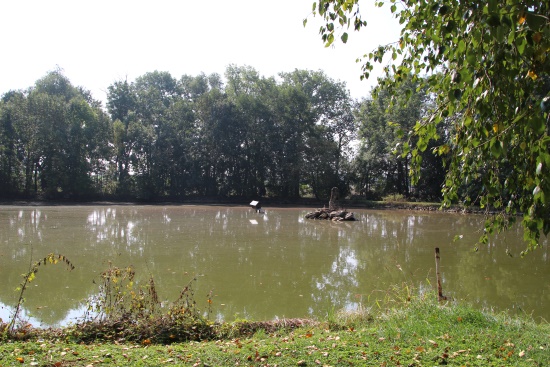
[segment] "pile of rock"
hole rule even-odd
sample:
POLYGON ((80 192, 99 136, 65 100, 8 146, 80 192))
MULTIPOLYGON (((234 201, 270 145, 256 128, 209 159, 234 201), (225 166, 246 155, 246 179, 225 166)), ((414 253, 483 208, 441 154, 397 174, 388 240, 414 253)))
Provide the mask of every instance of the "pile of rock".
POLYGON ((329 208, 321 208, 323 209, 318 209, 313 212, 310 212, 305 215, 305 219, 320 219, 336 221, 355 221, 354 212, 348 212, 344 209, 338 210, 333 210, 329 208))

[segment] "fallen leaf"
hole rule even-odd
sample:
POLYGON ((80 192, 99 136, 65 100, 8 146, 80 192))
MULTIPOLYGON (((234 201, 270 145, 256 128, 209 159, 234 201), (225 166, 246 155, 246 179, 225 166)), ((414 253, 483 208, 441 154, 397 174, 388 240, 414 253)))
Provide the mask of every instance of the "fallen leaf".
POLYGON ((521 351, 520 351, 518 355, 520 356, 518 357, 524 357, 525 355, 525 351, 523 350, 521 351))
POLYGON ((24 363, 24 358, 20 357, 17 357, 16 360, 21 363, 24 363))

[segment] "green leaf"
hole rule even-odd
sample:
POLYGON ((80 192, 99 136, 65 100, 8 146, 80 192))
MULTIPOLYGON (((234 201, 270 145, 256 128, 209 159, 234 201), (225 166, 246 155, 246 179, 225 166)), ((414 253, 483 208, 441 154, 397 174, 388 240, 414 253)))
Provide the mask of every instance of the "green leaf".
POLYGON ((527 41, 525 37, 523 37, 516 43, 516 47, 517 49, 519 54, 521 55, 525 52, 525 48, 527 44, 527 41))
POLYGON ((427 143, 424 139, 420 139, 417 144, 418 150, 422 152, 424 152, 427 148, 427 143))
POLYGON ((344 43, 347 43, 348 37, 348 33, 346 32, 344 32, 341 37, 341 41, 344 43))
POLYGON ((503 151, 503 147, 502 142, 497 139, 496 138, 496 137, 492 139, 490 143, 490 147, 492 155, 496 158, 498 158, 502 155, 503 151))
POLYGON ((471 50, 469 50, 466 55, 466 60, 468 64, 472 65, 477 64, 477 60, 478 60, 477 56, 475 52, 471 50))
POLYGON ((464 53, 464 52, 466 49, 466 44, 462 38, 458 43, 457 48, 457 52, 460 53, 464 53))
POLYGON ((325 47, 329 47, 334 41, 334 35, 331 33, 330 35, 329 33, 326 39, 325 47))

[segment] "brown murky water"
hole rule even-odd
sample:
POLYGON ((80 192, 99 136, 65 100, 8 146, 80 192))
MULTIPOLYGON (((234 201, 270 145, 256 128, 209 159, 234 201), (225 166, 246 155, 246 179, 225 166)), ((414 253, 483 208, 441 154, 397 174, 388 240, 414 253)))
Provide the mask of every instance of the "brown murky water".
POLYGON ((7 320, 19 294, 15 291, 32 258, 36 260, 52 252, 65 255, 77 267, 70 272, 60 265, 41 268, 25 295, 25 314, 35 324, 44 326, 63 325, 82 315, 87 299, 97 291, 97 276, 111 265, 122 267, 133 265, 139 278, 145 281, 152 275, 163 299, 174 300, 184 285, 197 275, 195 299, 205 308, 209 290, 214 296, 212 306, 213 318, 231 321, 240 318, 259 320, 299 317, 321 317, 338 309, 352 309, 382 296, 393 285, 411 281, 417 285, 435 287, 434 247, 440 247, 443 290, 446 295, 482 307, 528 314, 550 321, 550 261, 547 245, 522 259, 518 254, 524 247, 520 228, 494 239, 476 253, 472 251, 483 217, 472 215, 394 211, 353 210, 359 221, 339 223, 304 220, 308 208, 268 208, 263 216, 246 207, 204 206, 50 206, 32 207, 0 206, 0 318, 7 320))

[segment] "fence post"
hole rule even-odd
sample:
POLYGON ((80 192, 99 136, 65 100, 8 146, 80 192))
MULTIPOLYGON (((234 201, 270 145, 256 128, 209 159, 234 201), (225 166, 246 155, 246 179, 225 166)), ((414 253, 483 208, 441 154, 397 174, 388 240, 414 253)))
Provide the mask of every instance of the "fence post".
POLYGON ((442 288, 440 274, 439 266, 440 260, 440 256, 439 249, 437 246, 435 249, 436 273, 438 291, 438 300, 440 301, 445 300, 448 298, 444 296, 443 297, 442 288))

